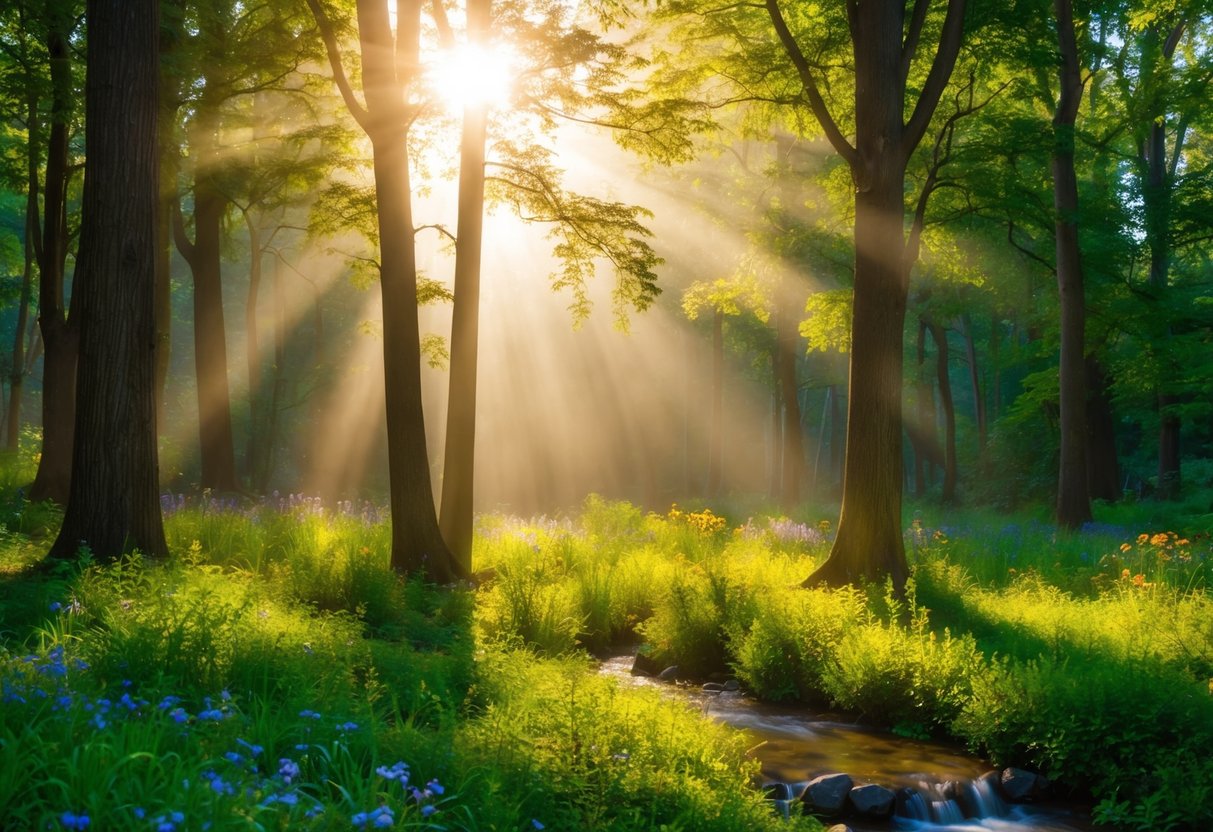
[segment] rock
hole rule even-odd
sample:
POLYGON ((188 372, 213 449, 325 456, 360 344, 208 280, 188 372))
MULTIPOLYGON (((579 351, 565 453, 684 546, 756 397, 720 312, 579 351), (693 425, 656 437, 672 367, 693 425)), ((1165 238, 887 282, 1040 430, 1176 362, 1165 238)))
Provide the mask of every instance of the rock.
POLYGON ((764 785, 763 789, 766 799, 771 800, 776 800, 787 801, 793 798, 792 790, 788 784, 781 782, 775 782, 764 785))
POLYGON ((893 791, 880 785, 870 784, 851 788, 848 799, 855 811, 862 816, 872 818, 886 818, 892 815, 896 796, 893 791))
POLYGON ((702 690, 707 693, 719 693, 725 690, 725 687, 721 683, 709 682, 702 685, 702 690))
POLYGON ((728 679, 723 686, 723 690, 732 692, 740 690, 740 683, 735 679, 728 679))
POLYGON ((1048 779, 1038 774, 1018 768, 1009 767, 1001 772, 999 783, 1000 788, 1005 797, 1013 802, 1030 802, 1047 796, 1051 784, 1048 779))
POLYGON ((677 665, 667 667, 659 673, 657 678, 663 681, 671 682, 678 679, 680 671, 677 665))
POLYGON ((853 832, 852 828, 844 824, 835 824, 828 828, 825 832, 853 832))
POLYGON ((631 671, 631 675, 638 676, 655 676, 662 671, 662 666, 642 648, 636 653, 631 671))
POLYGON ((809 781, 800 797, 805 806, 806 811, 814 814, 837 815, 842 811, 853 785, 852 778, 844 773, 822 775, 809 781))

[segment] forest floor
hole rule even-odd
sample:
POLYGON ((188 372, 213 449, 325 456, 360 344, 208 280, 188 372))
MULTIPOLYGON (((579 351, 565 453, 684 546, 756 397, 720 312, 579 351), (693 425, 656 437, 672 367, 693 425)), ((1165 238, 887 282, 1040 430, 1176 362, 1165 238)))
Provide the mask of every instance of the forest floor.
POLYGON ((10 490, 0 503, 0 818, 5 829, 290 829, 411 828, 486 830, 761 830, 818 828, 811 818, 779 819, 752 785, 757 769, 740 735, 650 691, 626 688, 596 674, 590 657, 628 643, 696 678, 727 670, 761 699, 835 707, 905 735, 958 740, 993 762, 1041 770, 1068 792, 1094 797, 1097 819, 1127 830, 1205 829, 1213 822, 1213 607, 1206 591, 1213 567, 1207 514, 1159 520, 1150 505, 1120 507, 1083 533, 1061 534, 1042 521, 980 512, 909 512, 905 539, 915 575, 905 595, 886 588, 801 590, 795 584, 828 554, 831 532, 824 510, 792 518, 701 508, 654 513, 592 496, 575 517, 524 519, 495 514, 479 518, 474 566, 492 576, 478 587, 437 588, 395 578, 387 568, 388 528, 376 506, 345 503, 333 510, 297 497, 251 505, 165 500, 171 558, 38 569, 59 517, 10 490))

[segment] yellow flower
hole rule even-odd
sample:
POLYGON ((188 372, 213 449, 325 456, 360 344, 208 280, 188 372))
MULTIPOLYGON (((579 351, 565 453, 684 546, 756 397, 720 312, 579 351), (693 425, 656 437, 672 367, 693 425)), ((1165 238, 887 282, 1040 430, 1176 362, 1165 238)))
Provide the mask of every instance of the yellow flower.
POLYGON ((1158 546, 1164 546, 1168 541, 1168 537, 1167 533, 1157 533, 1150 540, 1151 545, 1158 546))
POLYGON ((1127 579, 1130 577, 1131 573, 1129 569, 1127 568, 1122 570, 1121 577, 1127 579))
POLYGON ((1137 539, 1137 544, 1143 544, 1149 541, 1149 534, 1144 534, 1139 535, 1137 539))
POLYGON ((1128 552, 1131 548, 1130 544, 1124 542, 1120 547, 1120 552, 1128 552))

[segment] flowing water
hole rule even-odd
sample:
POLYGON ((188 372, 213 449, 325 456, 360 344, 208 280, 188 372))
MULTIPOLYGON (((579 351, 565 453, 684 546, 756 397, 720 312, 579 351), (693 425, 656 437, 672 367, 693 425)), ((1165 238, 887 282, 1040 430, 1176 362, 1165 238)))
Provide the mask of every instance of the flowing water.
POLYGON ((913 740, 839 720, 815 716, 803 710, 762 703, 736 692, 706 693, 699 688, 668 684, 651 678, 630 675, 633 656, 621 656, 602 662, 601 671, 629 685, 652 686, 695 704, 711 717, 746 732, 753 740, 752 754, 760 761, 765 781, 788 784, 797 796, 807 781, 821 774, 839 772, 850 774, 856 784, 877 783, 898 792, 896 817, 890 822, 846 821, 854 830, 921 830, 925 832, 1074 832, 1091 829, 1089 821, 1073 810, 1054 805, 1008 806, 993 785, 997 776, 989 764, 943 744, 913 740))

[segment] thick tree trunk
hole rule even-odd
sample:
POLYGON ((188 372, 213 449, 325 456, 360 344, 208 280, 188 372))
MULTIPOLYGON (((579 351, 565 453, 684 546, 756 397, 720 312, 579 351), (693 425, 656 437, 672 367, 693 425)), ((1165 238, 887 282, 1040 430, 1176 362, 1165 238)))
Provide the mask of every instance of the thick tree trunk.
MULTIPOLYGON (((75 416, 75 392, 77 337, 75 317, 65 306, 65 267, 67 248, 66 194, 68 182, 68 139, 72 97, 70 54, 68 47, 68 22, 59 19, 51 28, 49 42, 53 99, 45 179, 39 295, 39 320, 45 348, 43 371, 43 446, 37 474, 30 491, 31 501, 51 500, 62 504, 68 499, 72 470, 72 453, 75 416)), ((71 305, 76 305, 74 292, 71 305)))
POLYGON ((73 558, 83 544, 104 561, 136 547, 149 556, 167 554, 159 505, 154 390, 155 346, 154 296, 158 166, 157 143, 158 3, 154 0, 88 0, 88 72, 86 92, 87 162, 79 258, 74 292, 80 309, 80 380, 70 496, 60 532, 50 557, 73 558))
MULTIPOLYGON (((157 432, 160 436, 168 429, 167 416, 167 384, 171 352, 171 321, 172 315, 171 278, 172 212, 174 203, 177 199, 176 187, 162 192, 157 214, 157 228, 154 301, 155 313, 156 360, 154 390, 156 400, 157 432)), ((162 163, 161 178, 170 175, 175 176, 175 167, 162 163)), ((161 146, 161 159, 167 154, 161 146)))
POLYGON ((1077 529, 1092 518, 1088 486, 1085 363, 1085 301, 1078 229, 1078 194, 1074 160, 1075 122, 1082 91, 1081 69, 1076 42, 1071 0, 1054 0, 1059 49, 1062 59, 1060 74, 1060 96, 1053 122, 1054 144, 1052 159, 1055 210, 1056 268, 1060 302, 1060 447, 1057 514, 1058 525, 1077 529))
POLYGON ((711 415, 706 493, 710 497, 716 497, 720 490, 723 448, 723 378, 724 356, 723 327, 724 315, 722 311, 716 310, 713 317, 712 332, 712 370, 711 415))
MULTIPOLYGON (((470 573, 472 564, 479 300, 484 204, 484 175, 487 108, 482 102, 464 107, 460 168, 448 404, 440 519, 442 534, 461 572, 470 573)), ((489 26, 490 0, 468 0, 468 41, 472 46, 483 45, 489 26)))
MULTIPOLYGON (((869 186, 856 194, 854 317, 852 335, 842 513, 829 559, 803 582, 806 587, 823 582, 836 585, 890 576, 896 586, 902 586, 908 576, 901 525, 902 449, 901 407, 903 331, 907 294, 901 263, 903 171, 898 163, 875 169, 869 186)), ((895 123, 900 126, 900 111, 896 112, 895 123)))
MULTIPOLYGON (((1146 218, 1147 240, 1150 250, 1150 284, 1159 300, 1166 297, 1169 287, 1170 245, 1170 183, 1166 165, 1166 121, 1152 123, 1147 148, 1147 183, 1143 191, 1146 218)), ((1156 406, 1159 416, 1157 481, 1156 495, 1162 499, 1174 499, 1179 496, 1181 480, 1180 434, 1182 421, 1174 409, 1180 398, 1167 390, 1165 381, 1156 394, 1156 406)), ((1173 378, 1179 374, 1170 350, 1171 333, 1169 325, 1159 345, 1163 352, 1164 377, 1173 378)))
POLYGON ((1114 502, 1121 496, 1120 472, 1118 462, 1115 426, 1108 378, 1100 362, 1094 356, 1088 355, 1085 360, 1087 388, 1088 449, 1087 455, 1089 487, 1091 498, 1114 502))
POLYGON ((944 419, 944 474, 941 497, 945 504, 955 503, 958 474, 957 466, 955 409, 948 370, 949 360, 949 351, 946 331, 939 323, 930 322, 929 328, 937 350, 936 373, 944 419))

